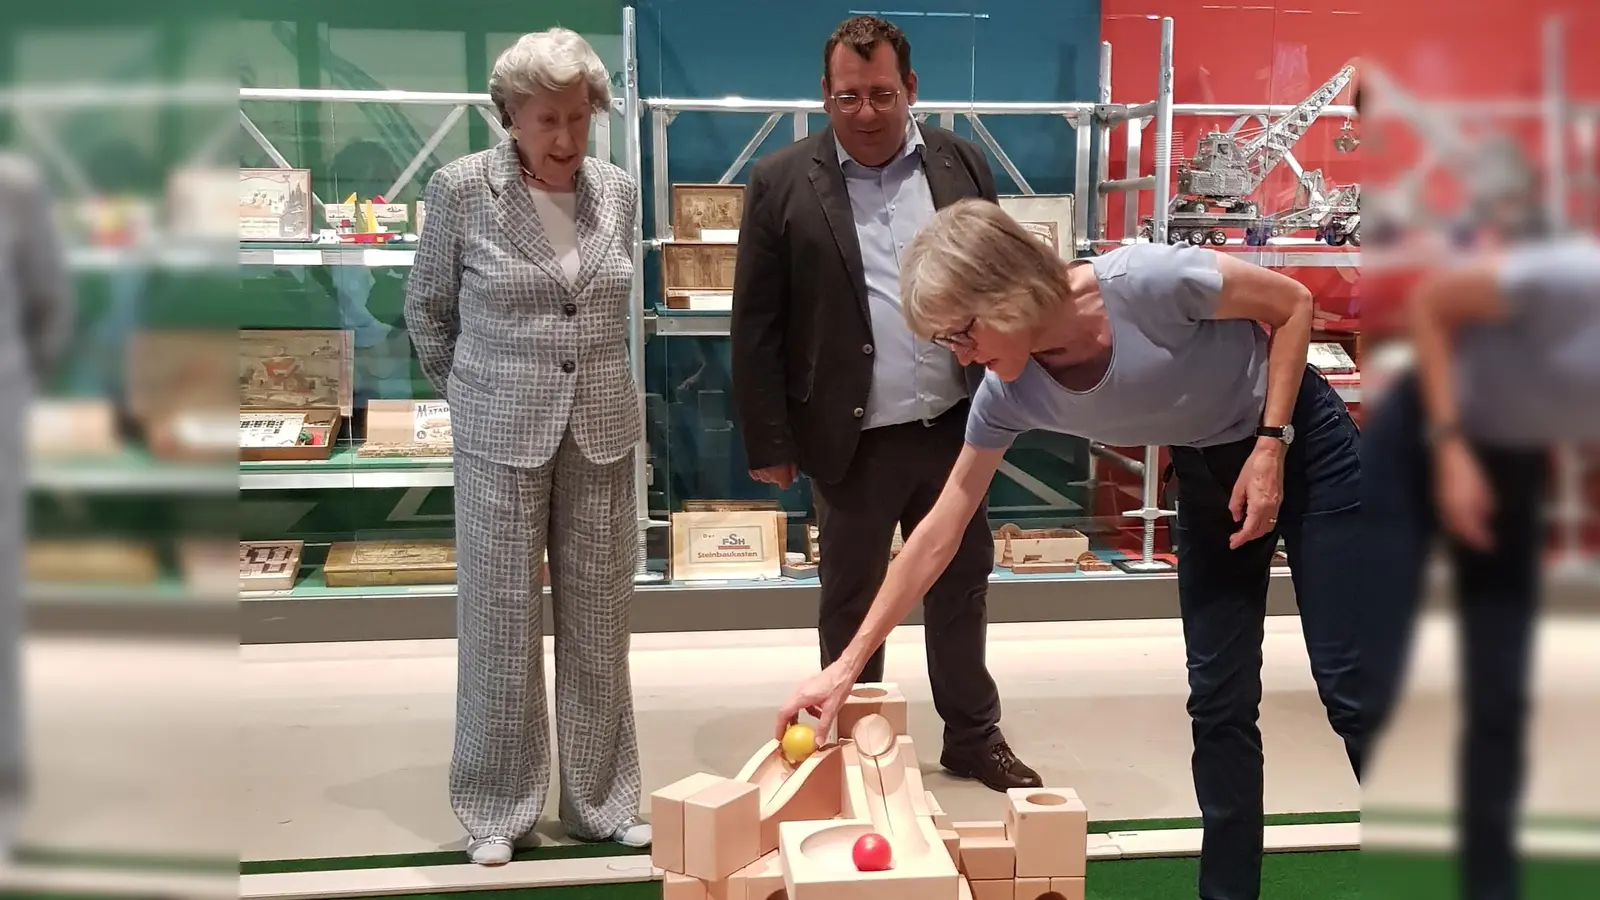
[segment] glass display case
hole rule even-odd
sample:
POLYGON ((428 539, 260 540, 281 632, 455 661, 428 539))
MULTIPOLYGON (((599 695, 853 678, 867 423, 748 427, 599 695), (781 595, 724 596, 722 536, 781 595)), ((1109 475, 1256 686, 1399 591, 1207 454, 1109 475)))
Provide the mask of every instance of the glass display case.
MULTIPOLYGON (((453 508, 447 408, 421 375, 403 316, 404 288, 425 209, 421 189, 443 163, 494 145, 505 136, 485 92, 489 64, 520 34, 558 24, 581 31, 613 71, 613 113, 596 120, 589 151, 635 174, 643 190, 631 324, 646 429, 639 467, 638 631, 815 626, 814 504, 805 478, 783 492, 751 479, 731 395, 728 334, 742 187, 754 159, 827 126, 818 96, 819 48, 847 9, 830 3, 782 12, 784 41, 739 42, 717 37, 742 7, 734 0, 687 3, 566 3, 525 10, 478 2, 363 16, 310 4, 296 16, 267 4, 240 22, 237 145, 240 189, 235 301, 202 300, 206 282, 191 280, 180 322, 222 326, 239 375, 239 406, 263 433, 295 433, 290 447, 243 454, 236 467, 211 466, 211 490, 237 522, 244 641, 284 641, 447 636, 453 633, 453 508), (715 515, 777 513, 778 545, 756 579, 681 566, 682 526, 715 515)), ((1317 294, 1324 363, 1352 404, 1360 402, 1353 282, 1361 254, 1345 204, 1353 191, 1346 58, 1284 50, 1264 81, 1197 92, 1193 57, 1167 20, 1102 16, 1096 4, 1037 4, 1027 29, 997 13, 904 18, 920 81, 916 117, 984 147, 1005 207, 1067 258, 1085 257, 1134 240, 1195 240, 1292 273, 1317 294), (1235 164, 1258 176, 1231 200, 1200 177, 1235 164)), ((1177 613, 1164 454, 1158 448, 1106 447, 1073 437, 1035 432, 1009 452, 989 498, 1000 563, 990 584, 994 621, 1166 616, 1177 613), (1087 548, 1068 559, 1009 565, 1010 545, 1044 536, 1087 548)), ((89 303, 73 366, 56 393, 63 399, 113 381, 124 361, 99 349, 160 319, 138 309, 150 271, 116 263, 115 239, 77 244, 89 303)), ((95 483, 149 487, 164 464, 143 449, 113 477, 39 458, 40 522, 116 521, 76 500, 95 483)), ((1274 578, 1273 607, 1289 610, 1287 578, 1274 578)), ((169 578, 177 557, 169 551, 154 570, 169 578)), ((195 466, 181 467, 183 484, 198 484, 195 466)))

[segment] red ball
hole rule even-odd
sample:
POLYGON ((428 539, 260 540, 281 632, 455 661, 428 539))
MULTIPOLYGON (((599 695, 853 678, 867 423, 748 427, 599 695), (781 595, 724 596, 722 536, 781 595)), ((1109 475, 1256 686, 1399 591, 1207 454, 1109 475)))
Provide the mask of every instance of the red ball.
POLYGON ((866 872, 887 870, 891 867, 892 853, 889 843, 883 836, 875 833, 866 833, 855 842, 852 853, 853 861, 858 870, 866 872))

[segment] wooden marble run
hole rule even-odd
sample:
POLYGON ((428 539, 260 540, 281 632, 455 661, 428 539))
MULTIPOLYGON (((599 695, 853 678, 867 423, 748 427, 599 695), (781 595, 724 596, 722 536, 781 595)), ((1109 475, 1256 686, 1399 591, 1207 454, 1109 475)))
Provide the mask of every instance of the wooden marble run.
POLYGON ((1008 792, 1002 821, 951 822, 931 792, 925 789, 913 741, 906 733, 905 701, 894 684, 859 685, 850 700, 854 718, 840 717, 839 737, 795 765, 785 757, 777 740, 764 745, 733 780, 701 772, 658 791, 652 796, 653 864, 663 871, 663 900, 1085 900, 1087 809, 1071 788, 1016 789, 1008 792), (857 844, 869 834, 888 844, 888 866, 864 871, 858 864, 857 844))

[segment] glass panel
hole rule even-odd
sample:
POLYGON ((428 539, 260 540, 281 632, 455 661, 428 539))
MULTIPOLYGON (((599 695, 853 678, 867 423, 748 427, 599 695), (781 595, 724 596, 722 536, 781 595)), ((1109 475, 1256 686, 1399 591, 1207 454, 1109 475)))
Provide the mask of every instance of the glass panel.
MULTIPOLYGON (((982 148, 1002 195, 1037 194, 1056 204, 1068 257, 1088 252, 1088 236, 1075 218, 1079 141, 1070 100, 1085 110, 1097 99, 1099 11, 1093 4, 1020 5, 995 2, 976 12, 882 12, 906 33, 918 82, 918 114, 926 126, 945 128, 982 148), (982 106, 996 102, 1049 104, 1035 108, 982 106)), ((640 17, 641 92, 645 98, 742 98, 756 110, 676 111, 650 109, 645 117, 643 168, 649 187, 645 217, 647 237, 672 238, 672 186, 747 181, 750 161, 827 129, 828 119, 819 108, 796 114, 796 101, 818 102, 824 42, 841 20, 866 10, 842 4, 815 4, 764 11, 764 30, 793 37, 779 42, 728 42, 715 37, 729 17, 749 15, 745 5, 729 2, 645 4, 640 17)), ((649 255, 644 289, 658 326, 647 348, 647 405, 655 477, 650 492, 652 515, 660 519, 692 500, 778 500, 791 517, 791 550, 802 548, 800 524, 816 518, 806 479, 785 491, 749 479, 739 421, 731 403, 726 311, 669 309, 664 297, 663 250, 649 255)), ((1142 506, 1142 448, 1091 454, 1088 442, 1064 435, 1035 434, 1018 441, 990 492, 992 524, 1081 529, 1115 556, 1142 552, 1142 526, 1122 513, 1142 506)), ((1160 554, 1169 549, 1161 527, 1154 548, 1160 554)), ((1157 45, 1145 37, 1152 62, 1157 45)))
MULTIPOLYGON (((439 400, 417 362, 404 315, 404 301, 425 185, 438 168, 461 156, 493 147, 502 139, 498 115, 487 99, 487 78, 497 56, 524 34, 560 24, 581 32, 615 73, 613 91, 621 98, 621 6, 617 3, 546 3, 537 8, 471 1, 415 9, 307 6, 302 16, 278 4, 263 5, 243 23, 243 87, 299 91, 291 96, 244 97, 239 109, 261 135, 242 134, 241 166, 270 168, 285 163, 311 171, 312 232, 338 227, 348 210, 328 213, 324 206, 378 198, 401 207, 403 217, 382 225, 398 237, 386 242, 251 243, 242 248, 240 324, 247 329, 336 329, 349 333, 351 413, 327 462, 244 462, 244 536, 251 540, 304 540, 306 565, 295 592, 312 597, 329 590, 321 567, 333 546, 453 538, 453 475, 448 451, 393 450, 390 442, 407 440, 418 420, 413 404, 439 400), (411 91, 403 103, 377 92, 411 91)), ((591 153, 618 162, 624 160, 620 113, 598 120, 591 133, 591 153)), ((354 578, 363 593, 419 589, 368 574, 354 578)), ((452 591, 452 586, 422 586, 424 590, 452 591)))

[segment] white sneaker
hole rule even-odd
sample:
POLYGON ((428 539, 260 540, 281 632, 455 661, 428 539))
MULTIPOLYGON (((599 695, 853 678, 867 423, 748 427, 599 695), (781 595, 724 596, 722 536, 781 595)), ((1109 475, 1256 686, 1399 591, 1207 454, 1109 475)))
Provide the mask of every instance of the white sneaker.
POLYGON ((485 866, 501 866, 510 862, 513 854, 513 842, 508 838, 501 836, 492 836, 483 838, 470 839, 465 850, 473 863, 485 866))
POLYGON ((651 824, 635 819, 630 819, 617 827, 610 838, 614 842, 635 849, 643 849, 651 846, 653 838, 653 830, 651 824))

